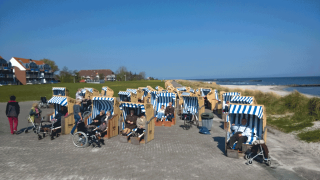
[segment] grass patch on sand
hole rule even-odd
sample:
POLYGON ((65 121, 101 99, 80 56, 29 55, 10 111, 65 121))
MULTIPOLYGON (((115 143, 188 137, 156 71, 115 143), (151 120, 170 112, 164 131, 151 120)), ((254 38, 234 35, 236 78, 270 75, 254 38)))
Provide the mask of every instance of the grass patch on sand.
POLYGON ((301 140, 303 140, 307 142, 318 142, 320 141, 319 136, 320 138, 320 130, 318 129, 316 130, 310 131, 299 133, 298 136, 301 140))
POLYGON ((18 101, 35 101, 33 100, 39 101, 41 96, 46 96, 48 100, 52 97, 52 87, 66 87, 69 91, 69 96, 75 99, 75 94, 78 88, 91 87, 97 89, 100 93, 103 86, 107 86, 114 91, 114 97, 118 97, 118 91, 124 91, 128 88, 134 88, 150 86, 154 88, 157 86, 161 86, 164 87, 164 81, 156 80, 152 80, 148 81, 147 80, 143 81, 123 81, 107 82, 103 84, 76 83, 68 83, 48 84, 30 85, 8 86, 0 86, 0 102, 8 102, 10 95, 15 95, 18 101))
MULTIPOLYGON (((309 98, 300 93, 296 91, 286 96, 282 97, 277 94, 272 92, 266 93, 256 90, 232 89, 217 85, 215 82, 211 84, 202 82, 180 80, 177 82, 184 86, 189 86, 195 89, 200 88, 198 87, 217 89, 220 93, 220 91, 233 92, 241 92, 241 96, 254 96, 258 104, 264 105, 267 116, 267 124, 280 130, 287 133, 294 131, 299 131, 307 127, 313 126, 313 121, 320 120, 320 98, 309 98), (285 116, 277 118, 276 117, 272 117, 269 115, 280 115, 292 112, 293 116, 285 116)), ((297 135, 303 140, 307 140, 309 135, 313 142, 320 140, 320 136, 314 137, 309 133, 304 133, 304 132, 297 135)))

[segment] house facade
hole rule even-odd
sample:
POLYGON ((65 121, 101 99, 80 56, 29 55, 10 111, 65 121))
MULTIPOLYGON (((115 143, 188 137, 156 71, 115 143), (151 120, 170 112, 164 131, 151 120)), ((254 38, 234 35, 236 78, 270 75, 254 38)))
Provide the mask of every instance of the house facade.
POLYGON ((42 61, 35 60, 22 58, 14 57, 13 56, 10 60, 11 65, 15 68, 13 68, 14 77, 18 85, 19 84, 24 84, 22 85, 29 84, 39 84, 52 83, 54 79, 53 77, 53 73, 50 66, 42 61))
POLYGON ((0 84, 3 85, 8 85, 15 84, 15 81, 13 73, 13 69, 10 62, 8 62, 0 56, 0 84))
POLYGON ((98 70, 80 70, 79 72, 79 76, 87 81, 101 80, 110 81, 115 81, 115 76, 114 72, 109 69, 100 69, 98 70), (100 76, 102 73, 103 79, 100 78, 100 76))

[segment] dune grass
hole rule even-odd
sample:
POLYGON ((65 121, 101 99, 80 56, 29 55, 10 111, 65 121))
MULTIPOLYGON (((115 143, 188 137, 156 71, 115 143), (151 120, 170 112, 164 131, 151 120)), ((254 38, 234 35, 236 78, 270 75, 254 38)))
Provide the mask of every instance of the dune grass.
MULTIPOLYGON (((180 80, 179 79, 179 83, 184 86, 189 86, 195 89, 200 88, 198 87, 217 89, 220 93, 220 91, 233 92, 241 92, 241 96, 254 96, 258 104, 264 105, 267 116, 267 124, 284 132, 289 133, 295 131, 299 131, 307 127, 313 126, 313 121, 320 121, 320 98, 309 98, 300 93, 296 91, 286 96, 282 97, 277 94, 272 92, 266 93, 256 90, 232 89, 217 85, 215 82, 211 84, 202 82, 180 80), (284 116, 277 118, 269 115, 283 115, 287 113, 292 113, 292 116, 284 116)), ((312 139, 313 142, 320 140, 320 136, 316 137, 311 136, 310 133, 303 132, 298 135, 300 139, 304 140, 309 141, 308 138, 312 139)), ((314 132, 317 133, 317 131, 314 132)))
POLYGON ((311 131, 310 131, 299 133, 298 136, 301 140, 303 140, 307 142, 318 142, 320 141, 319 136, 320 138, 320 129, 315 130, 311 131))
POLYGON ((153 87, 160 86, 164 87, 164 81, 157 80, 153 80, 147 81, 123 81, 107 82, 103 84, 76 83, 63 83, 53 84, 31 85, 9 86, 0 86, 0 102, 8 102, 10 95, 15 95, 18 102, 25 101, 32 101, 34 100, 39 101, 41 96, 46 96, 48 99, 52 97, 52 87, 66 87, 69 91, 69 96, 75 99, 75 94, 78 88, 91 87, 97 89, 100 93, 103 86, 107 86, 114 91, 114 97, 118 97, 118 91, 124 91, 128 88, 134 88, 150 86, 153 87))

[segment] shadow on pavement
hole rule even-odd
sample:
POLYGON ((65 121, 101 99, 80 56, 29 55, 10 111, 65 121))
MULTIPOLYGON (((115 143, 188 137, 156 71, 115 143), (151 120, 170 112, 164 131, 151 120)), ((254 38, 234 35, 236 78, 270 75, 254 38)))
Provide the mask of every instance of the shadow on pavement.
POLYGON ((224 153, 225 153, 225 137, 213 137, 214 141, 217 142, 218 142, 218 143, 217 147, 224 153))

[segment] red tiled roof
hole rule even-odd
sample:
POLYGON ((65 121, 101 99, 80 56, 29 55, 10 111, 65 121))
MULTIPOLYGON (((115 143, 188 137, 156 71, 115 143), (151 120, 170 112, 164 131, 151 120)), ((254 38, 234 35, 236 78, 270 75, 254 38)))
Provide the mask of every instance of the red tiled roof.
POLYGON ((43 61, 35 60, 31 60, 38 65, 42 65, 45 64, 43 61))
POLYGON ((0 58, 1 59, 3 59, 1 55, 0 58))
POLYGON ((109 75, 114 74, 113 71, 112 71, 109 69, 99 69, 97 70, 80 70, 79 73, 80 76, 90 76, 90 77, 98 75, 96 74, 100 75, 98 74, 103 74, 105 76, 109 75))

